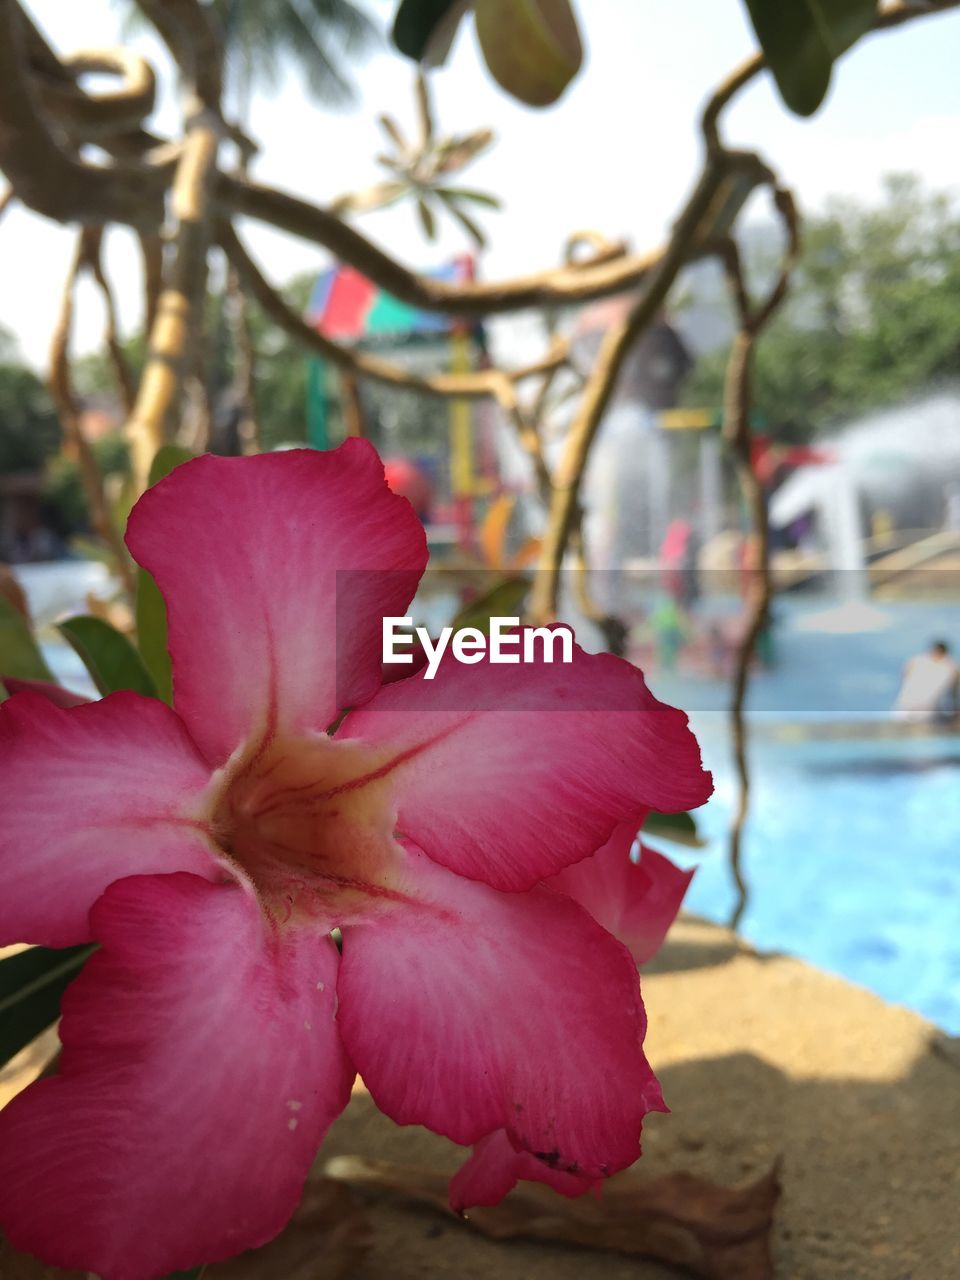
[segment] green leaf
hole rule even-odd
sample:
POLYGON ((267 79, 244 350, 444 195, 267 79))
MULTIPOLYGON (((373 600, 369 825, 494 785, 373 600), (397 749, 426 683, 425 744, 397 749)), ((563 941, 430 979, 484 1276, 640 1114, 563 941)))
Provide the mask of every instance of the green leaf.
POLYGON ((5 675, 17 678, 50 681, 54 678, 33 636, 27 621, 19 611, 4 595, 0 594, 0 680, 5 675))
POLYGON ((78 973, 86 959, 95 948, 89 944, 65 949, 32 947, 0 960, 0 1065, 7 1062, 59 1017, 61 997, 67 986, 78 973))
POLYGON ((156 685, 135 647, 124 635, 102 619, 92 616, 76 616, 59 625, 59 629, 81 658, 101 695, 128 689, 150 697, 157 697, 156 685))
POLYGON ((663 814, 652 811, 648 816, 642 830, 643 834, 662 839, 693 848, 704 848, 708 842, 700 836, 695 820, 690 813, 663 814))
POLYGON ((516 617, 521 615, 523 605, 530 586, 529 579, 522 577, 513 577, 502 580, 482 595, 462 608, 449 623, 455 630, 466 627, 473 627, 488 635, 491 617, 516 617))
POLYGON ((470 188, 450 187, 438 187, 434 188, 435 193, 444 199, 479 204, 494 210, 502 210, 502 201, 493 194, 470 188))
POLYGON ((472 5, 466 0, 401 0, 393 25, 392 39, 399 51, 415 61, 441 65, 449 51, 461 19, 472 5))
POLYGON ((136 617, 138 647, 142 660, 154 683, 156 696, 168 704, 172 703, 172 672, 167 643, 167 622, 165 602, 153 578, 146 570, 140 569, 137 576, 136 617))
POLYGON ((185 447, 173 444, 162 445, 155 455, 149 471, 148 482, 148 487, 152 487, 167 476, 178 466, 185 462, 192 460, 196 455, 185 447))
MULTIPOLYGON (((138 648, 144 664, 154 683, 156 696, 169 704, 172 700, 172 675, 167 643, 167 620, 164 600, 153 578, 146 570, 139 569, 137 580, 136 619, 138 648)), ((194 455, 187 449, 174 445, 164 445, 155 455, 149 474, 149 487, 161 481, 177 466, 192 459, 194 455)))
POLYGON ((446 206, 448 211, 461 225, 470 239, 474 242, 478 249, 484 249, 487 245, 487 238, 481 227, 452 201, 447 201, 446 206))
POLYGON ((416 205, 418 214, 422 229, 426 238, 432 242, 436 237, 436 223, 432 212, 428 204, 423 198, 419 198, 416 205))
POLYGON ((69 543, 70 551, 79 558, 104 564, 112 571, 116 566, 116 557, 114 551, 94 538, 80 534, 70 536, 69 543))
POLYGON ((568 0, 476 0, 476 27, 478 39, 489 70, 501 87, 524 103, 534 106, 548 106, 558 99, 580 69, 583 53, 577 22, 568 0))
POLYGON ((753 26, 784 102, 796 113, 805 117, 813 114, 823 101, 829 86, 833 62, 874 26, 878 9, 877 0, 746 0, 753 26))

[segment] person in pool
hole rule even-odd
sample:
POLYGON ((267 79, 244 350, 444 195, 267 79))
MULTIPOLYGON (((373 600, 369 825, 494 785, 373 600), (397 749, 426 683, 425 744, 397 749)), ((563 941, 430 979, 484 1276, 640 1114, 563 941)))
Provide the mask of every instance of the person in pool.
POLYGON ((949 645, 944 640, 934 640, 926 651, 911 658, 905 665, 894 710, 897 716, 906 719, 933 722, 955 719, 960 711, 960 667, 950 653, 949 645))

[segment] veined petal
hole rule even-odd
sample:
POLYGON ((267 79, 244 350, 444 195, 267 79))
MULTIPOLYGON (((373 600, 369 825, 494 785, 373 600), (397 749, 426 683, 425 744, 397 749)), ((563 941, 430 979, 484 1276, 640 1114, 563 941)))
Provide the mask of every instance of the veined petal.
POLYGON ((63 999, 61 1074, 31 1085, 0 1114, 0 1223, 14 1245, 63 1268, 94 1272, 104 1280, 141 1280, 233 1255, 272 1239, 290 1218, 323 1134, 347 1101, 353 1074, 334 1026, 337 951, 329 938, 311 931, 269 934, 252 895, 237 883, 213 885, 189 875, 133 877, 111 887, 91 912, 95 933, 102 945, 63 999))
POLYGON ((637 668, 610 655, 590 655, 575 645, 571 664, 465 665, 446 658, 432 681, 419 675, 382 689, 369 704, 347 715, 337 737, 357 737, 392 751, 397 762, 393 772, 400 831, 436 861, 458 873, 508 891, 525 889, 596 850, 620 823, 639 822, 648 807, 669 813, 703 804, 712 790, 711 776, 702 770, 698 746, 683 713, 654 699, 637 668))
POLYGON ((549 880, 549 884, 577 901, 606 929, 627 946, 638 965, 646 963, 658 950, 678 912, 694 871, 684 871, 654 849, 641 845, 641 859, 635 864, 630 855, 636 836, 636 823, 627 823, 617 828, 610 840, 592 856, 564 870, 549 880))
POLYGON ((134 558, 155 577, 167 604, 175 706, 211 764, 222 764, 239 744, 262 733, 325 729, 344 707, 366 701, 379 687, 383 615, 403 615, 426 563, 425 535, 408 502, 390 493, 375 449, 363 440, 349 440, 335 451, 297 450, 248 458, 203 457, 182 465, 142 497, 131 514, 126 538, 134 558))
POLYGON ((1 680, 9 695, 24 692, 32 692, 45 698, 54 705, 66 709, 86 704, 93 700, 88 697, 75 693, 53 682, 48 681, 0 676, 1 680))
POLYGON ((641 1048, 645 1025, 637 972, 628 952, 571 900, 544 887, 509 895, 449 873, 415 850, 408 851, 408 896, 418 901, 345 928, 339 987, 339 1024, 346 1048, 378 1106, 399 1124, 422 1124, 460 1143, 471 1144, 497 1129, 549 1168, 590 1180, 618 1171, 638 1158, 642 1118, 659 1092, 641 1048))
POLYGON ((561 1194, 573 1198, 601 1186, 601 1179, 587 1179, 551 1167, 524 1150, 516 1147, 504 1130, 497 1130, 481 1139, 474 1147, 472 1153, 450 1181, 450 1204, 454 1212, 460 1213, 473 1206, 492 1206, 497 1204, 522 1180, 542 1182, 561 1194))
POLYGON ((17 693, 0 706, 0 776, 3 780, 2 820, 0 824, 0 943, 23 942, 59 947, 90 940, 89 909, 107 886, 123 876, 187 870, 212 879, 221 873, 202 821, 211 773, 175 712, 157 700, 126 692, 69 709, 59 708, 41 694, 17 693))

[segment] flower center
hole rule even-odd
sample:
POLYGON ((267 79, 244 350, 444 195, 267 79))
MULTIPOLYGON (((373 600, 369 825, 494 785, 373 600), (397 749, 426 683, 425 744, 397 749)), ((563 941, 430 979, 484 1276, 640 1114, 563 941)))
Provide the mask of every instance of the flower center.
POLYGON ((372 898, 392 897, 399 870, 398 851, 392 837, 394 821, 388 760, 384 754, 352 742, 338 742, 327 736, 276 739, 249 751, 227 769, 212 819, 216 841, 223 853, 250 877, 266 910, 281 923, 293 917, 328 918, 332 927, 370 904, 372 898))

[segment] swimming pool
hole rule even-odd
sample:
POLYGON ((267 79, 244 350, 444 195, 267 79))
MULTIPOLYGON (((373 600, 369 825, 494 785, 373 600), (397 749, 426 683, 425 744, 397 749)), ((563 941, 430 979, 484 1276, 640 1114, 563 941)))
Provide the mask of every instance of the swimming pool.
MULTIPOLYGON (((790 952, 922 1013, 949 1032, 960 1035, 960 736, 903 739, 876 737, 837 741, 783 739, 771 725, 758 725, 752 744, 753 801, 744 847, 744 866, 751 894, 741 931, 757 948, 790 952)), ((686 900, 686 909, 714 920, 726 920, 734 895, 726 861, 725 835, 736 796, 729 746, 717 716, 695 717, 706 763, 715 773, 716 793, 697 816, 710 845, 699 857, 677 859, 698 868, 686 900)))

